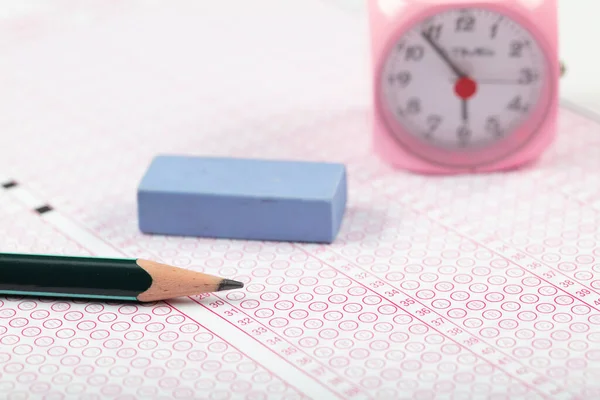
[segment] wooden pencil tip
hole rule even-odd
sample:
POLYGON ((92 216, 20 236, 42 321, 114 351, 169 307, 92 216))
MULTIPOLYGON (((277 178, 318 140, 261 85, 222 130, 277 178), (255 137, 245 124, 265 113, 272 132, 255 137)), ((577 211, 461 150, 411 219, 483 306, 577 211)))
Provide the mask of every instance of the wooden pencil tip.
POLYGON ((227 279, 223 279, 220 283, 217 291, 223 291, 242 288, 245 287, 243 283, 238 281, 227 279))
POLYGON ((215 292, 241 288, 245 285, 241 282, 210 275, 195 271, 180 268, 148 260, 138 259, 136 263, 152 277, 152 283, 149 288, 137 296, 138 301, 154 301, 186 296, 191 296, 211 292, 215 292))

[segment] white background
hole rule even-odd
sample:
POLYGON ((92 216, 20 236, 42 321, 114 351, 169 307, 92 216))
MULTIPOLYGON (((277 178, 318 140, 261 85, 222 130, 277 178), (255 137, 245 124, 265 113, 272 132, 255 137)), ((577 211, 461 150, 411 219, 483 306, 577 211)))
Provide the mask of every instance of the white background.
POLYGON ((559 0, 560 48, 561 58, 567 66, 567 74, 562 80, 562 97, 599 113, 600 110, 600 1, 594 0, 559 0))
MULTIPOLYGON (((562 97, 570 102, 592 109, 600 113, 600 42, 600 0, 559 0, 559 8, 560 48, 561 58, 567 65, 567 74, 562 80, 562 97)), ((51 1, 47 0, 0 0, 0 23, 13 19, 51 11, 64 5, 64 0, 51 1)), ((364 6, 365 0, 324 0, 322 1, 346 10, 350 13, 356 12, 364 6)), ((77 7, 84 7, 91 6, 94 2, 81 1, 77 7)), ((143 1, 133 1, 137 3, 147 3, 150 7, 156 0, 147 0, 143 1)), ((131 0, 122 0, 123 4, 131 3, 131 0)))

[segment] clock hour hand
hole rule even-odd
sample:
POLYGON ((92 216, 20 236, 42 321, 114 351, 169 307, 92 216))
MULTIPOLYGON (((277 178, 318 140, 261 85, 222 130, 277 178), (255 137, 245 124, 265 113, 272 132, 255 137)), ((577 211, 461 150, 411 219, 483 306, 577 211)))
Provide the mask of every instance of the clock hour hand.
POLYGON ((445 62, 455 74, 458 78, 462 78, 467 76, 448 56, 446 52, 438 45, 432 39, 426 32, 422 32, 421 35, 429 44, 435 51, 445 62))

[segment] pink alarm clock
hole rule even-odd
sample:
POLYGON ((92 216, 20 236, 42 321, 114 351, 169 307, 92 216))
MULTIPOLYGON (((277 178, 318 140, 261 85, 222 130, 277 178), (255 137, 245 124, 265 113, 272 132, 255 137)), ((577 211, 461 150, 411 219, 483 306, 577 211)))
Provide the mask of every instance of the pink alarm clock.
POLYGON ((515 168, 539 158, 552 142, 556 134, 559 97, 558 88, 561 67, 558 54, 557 0, 492 0, 484 1, 462 0, 369 0, 369 6, 374 82, 374 149, 381 157, 396 167, 420 173, 441 174, 476 172, 490 172, 515 168))

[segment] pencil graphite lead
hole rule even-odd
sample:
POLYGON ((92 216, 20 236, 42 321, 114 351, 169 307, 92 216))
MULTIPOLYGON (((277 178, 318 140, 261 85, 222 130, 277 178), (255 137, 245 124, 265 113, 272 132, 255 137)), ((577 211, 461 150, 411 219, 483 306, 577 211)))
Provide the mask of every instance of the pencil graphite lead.
POLYGON ((224 291, 228 290, 239 289, 244 287, 243 283, 238 281, 227 279, 223 279, 220 283, 218 287, 218 291, 224 291))

